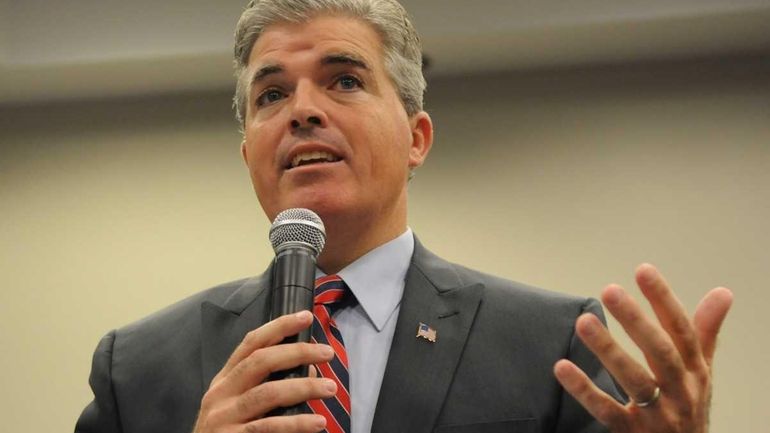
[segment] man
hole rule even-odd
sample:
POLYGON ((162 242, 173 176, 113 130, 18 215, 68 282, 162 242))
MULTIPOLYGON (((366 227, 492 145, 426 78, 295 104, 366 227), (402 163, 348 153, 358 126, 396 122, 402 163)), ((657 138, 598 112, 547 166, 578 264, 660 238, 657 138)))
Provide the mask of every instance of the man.
POLYGON ((638 267, 637 281, 658 319, 648 318, 620 286, 606 287, 601 299, 646 356, 648 367, 638 364, 619 347, 600 322, 601 312, 595 301, 559 295, 502 280, 442 261, 419 244, 407 227, 407 183, 411 172, 423 163, 432 145, 432 122, 421 106, 424 88, 419 41, 403 9, 393 0, 254 0, 242 16, 236 32, 236 66, 238 78, 235 103, 244 134, 241 150, 262 208, 271 220, 283 209, 302 207, 314 210, 326 224, 328 242, 317 262, 322 281, 346 281, 349 304, 332 316, 342 335, 338 344, 276 344, 310 326, 313 318, 309 311, 268 321, 270 274, 213 288, 106 336, 95 353, 91 382, 95 397, 76 425, 77 432, 315 432, 319 431, 388 432, 590 432, 610 430, 614 432, 704 432, 707 428, 713 352, 717 333, 731 303, 731 292, 720 287, 707 294, 691 321, 658 272, 650 264, 638 267), (301 365, 314 365, 308 378, 268 380, 269 374, 301 365), (274 410, 308 402, 311 412, 277 417, 274 410), (349 367, 349 381, 329 372, 332 361, 349 367), (622 404, 607 370, 630 396, 630 403, 622 404), (329 407, 342 404, 344 421, 329 407))

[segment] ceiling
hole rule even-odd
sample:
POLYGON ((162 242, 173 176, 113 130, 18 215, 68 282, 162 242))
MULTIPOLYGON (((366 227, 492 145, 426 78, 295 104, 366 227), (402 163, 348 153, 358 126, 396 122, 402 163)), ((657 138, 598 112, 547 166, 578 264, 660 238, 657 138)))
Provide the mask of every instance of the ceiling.
MULTIPOLYGON (((231 56, 233 27, 247 0, 131 0, 69 0, 63 3, 49 0, 0 0, 0 104, 20 103, 232 88, 231 56)), ((423 38, 425 52, 431 60, 430 74, 437 76, 495 70, 515 70, 681 58, 764 53, 770 54, 770 0, 576 0, 568 1, 546 0, 403 0, 423 38)))

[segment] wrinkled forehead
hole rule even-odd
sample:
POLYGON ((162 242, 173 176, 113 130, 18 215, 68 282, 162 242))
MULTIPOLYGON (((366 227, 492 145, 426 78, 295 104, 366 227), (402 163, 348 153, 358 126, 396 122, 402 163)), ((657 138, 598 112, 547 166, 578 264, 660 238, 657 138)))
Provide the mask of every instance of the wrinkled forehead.
POLYGON ((372 25, 359 18, 341 15, 321 15, 302 22, 277 22, 267 26, 253 45, 249 56, 248 67, 251 71, 261 68, 266 64, 280 64, 294 60, 319 60, 334 53, 344 53, 361 60, 373 69, 382 69, 384 65, 384 51, 381 36, 372 25))

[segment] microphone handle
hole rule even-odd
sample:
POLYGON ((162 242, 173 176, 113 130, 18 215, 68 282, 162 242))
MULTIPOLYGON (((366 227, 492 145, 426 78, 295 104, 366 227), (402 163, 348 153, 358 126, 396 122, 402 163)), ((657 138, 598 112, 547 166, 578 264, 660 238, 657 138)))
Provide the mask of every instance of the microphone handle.
MULTIPOLYGON (((288 247, 277 254, 274 261, 272 283, 271 320, 281 316, 307 310, 312 312, 314 295, 316 259, 313 251, 309 248, 301 245, 288 247)), ((307 377, 309 368, 306 364, 295 368, 271 374, 270 380, 307 377)), ((280 344, 300 342, 311 342, 311 328, 307 328, 296 335, 285 338, 280 344)), ((277 409, 275 414, 290 415, 302 413, 302 404, 290 407, 277 409)))

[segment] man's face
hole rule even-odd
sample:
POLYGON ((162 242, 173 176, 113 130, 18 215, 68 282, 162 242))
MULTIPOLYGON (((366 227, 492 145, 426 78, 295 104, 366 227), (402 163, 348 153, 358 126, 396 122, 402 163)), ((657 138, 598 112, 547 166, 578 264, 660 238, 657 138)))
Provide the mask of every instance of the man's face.
POLYGON ((242 150, 256 193, 270 221, 282 210, 298 206, 312 209, 324 219, 359 220, 379 224, 392 224, 391 217, 397 213, 406 211, 406 185, 409 169, 421 165, 433 141, 430 118, 423 112, 411 117, 407 115, 394 86, 385 71, 380 37, 369 25, 359 20, 340 16, 319 16, 303 24, 280 23, 269 26, 255 44, 250 55, 248 67, 252 77, 245 120, 245 135, 242 150))

